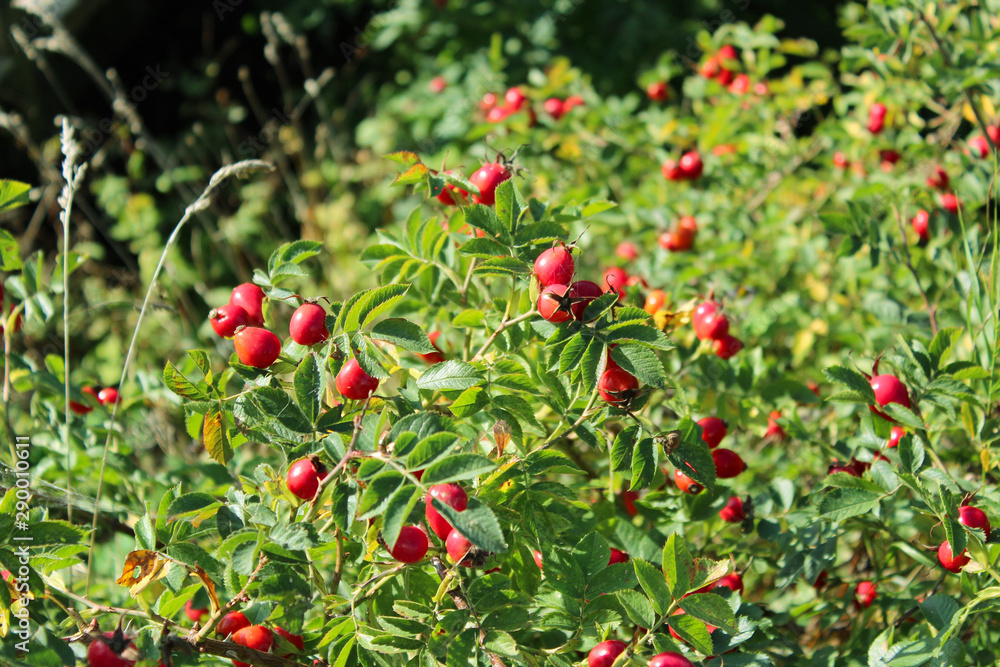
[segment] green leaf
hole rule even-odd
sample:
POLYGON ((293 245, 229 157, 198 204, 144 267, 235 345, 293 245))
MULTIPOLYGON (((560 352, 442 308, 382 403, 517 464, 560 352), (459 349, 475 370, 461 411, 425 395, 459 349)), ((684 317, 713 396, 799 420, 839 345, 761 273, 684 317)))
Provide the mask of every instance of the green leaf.
POLYGON ((617 203, 602 199, 596 199, 585 205, 581 212, 581 217, 585 218, 593 216, 616 207, 619 205, 617 203))
POLYGON ((940 329, 934 337, 928 351, 934 360, 938 367, 941 367, 946 361, 958 340, 962 332, 962 328, 953 327, 940 329))
POLYGON ((425 332, 417 324, 402 318, 388 318, 375 324, 370 331, 370 337, 377 340, 382 340, 408 351, 420 354, 434 353, 436 349, 425 332))
POLYGON ((949 626, 953 617, 960 609, 959 603, 953 598, 947 595, 941 594, 934 594, 918 604, 926 620, 939 632, 943 630, 949 626))
POLYGON ((706 623, 722 629, 728 634, 733 635, 738 634, 734 612, 727 602, 719 595, 712 593, 696 593, 679 600, 680 606, 690 615, 706 623))
POLYGON ((19 245, 16 239, 6 230, 0 228, 0 270, 7 272, 20 271, 23 267, 19 245))
POLYGON ((382 536, 390 551, 394 548, 401 529, 406 523, 411 513, 423 496, 419 487, 407 486, 392 496, 386 507, 383 519, 382 536))
POLYGON ((668 619, 669 626, 674 629, 676 633, 698 651, 706 655, 711 655, 713 651, 712 640, 705 623, 688 614, 671 615, 668 619))
MULTIPOLYGON (((77 544, 83 541, 89 531, 71 524, 65 521, 38 521, 30 524, 30 535, 31 539, 30 546, 34 547, 61 544, 77 544)), ((15 542, 15 547, 19 544, 15 542)))
POLYGON ((610 293, 606 293, 595 299, 585 307, 583 315, 583 322, 589 322, 595 320, 603 315, 611 309, 618 301, 617 295, 610 293))
POLYGON ((672 599, 671 592, 663 573, 647 561, 635 557, 632 561, 635 574, 641 586, 649 597, 655 611, 662 615, 670 605, 672 599))
POLYGON ((912 474, 916 474, 923 467, 925 456, 925 449, 923 443, 919 438, 909 434, 900 439, 897 450, 899 454, 901 464, 904 470, 912 474))
POLYGON ((516 229, 518 222, 525 207, 525 202, 510 178, 498 185, 495 191, 495 212, 502 223, 512 234, 516 229))
POLYGON ((172 392, 181 397, 191 400, 207 400, 208 394, 200 389, 180 372, 170 361, 167 361, 164 368, 163 375, 163 379, 165 384, 172 392))
POLYGON ((467 510, 460 512, 443 503, 437 498, 432 498, 433 507, 455 528, 474 545, 492 553, 502 553, 508 549, 499 523, 491 508, 474 497, 469 497, 467 510))
POLYGON ((514 257, 504 256, 506 257, 494 257, 486 260, 481 263, 473 270, 473 274, 477 276, 487 276, 504 277, 522 275, 530 273, 531 269, 528 264, 514 257))
POLYGON ((293 383, 297 404, 310 423, 315 423, 321 409, 325 386, 325 375, 320 365, 317 355, 311 352, 303 357, 294 375, 293 383))
POLYGON ((685 417, 680 422, 677 429, 680 433, 680 442, 674 451, 667 456, 670 462, 684 474, 690 477, 708 489, 713 489, 716 478, 715 464, 707 445, 701 437, 700 427, 689 417, 685 417))
POLYGON ((848 518, 865 514, 877 507, 881 498, 881 494, 870 490, 847 488, 836 488, 826 493, 818 505, 818 516, 829 521, 841 521, 848 518))
POLYGON ((618 433, 612 445, 611 455, 613 468, 615 472, 621 472, 632 469, 632 456, 638 430, 638 426, 629 426, 618 433))
POLYGON ((272 542, 291 551, 301 551, 319 546, 319 538, 317 528, 312 523, 296 522, 294 523, 279 523, 272 528, 269 537, 272 542))
POLYGON ((870 406, 876 404, 875 395, 868 380, 859 372, 844 367, 834 366, 823 370, 824 375, 833 382, 840 384, 861 395, 870 406))
POLYGON ((484 231, 491 236, 497 238, 506 245, 510 244, 512 240, 509 230, 491 207, 481 204, 472 204, 462 208, 464 220, 470 226, 484 231))
POLYGON ((915 429, 924 430, 925 426, 922 420, 910 409, 896 403, 890 403, 880 408, 884 413, 898 422, 915 429))
POLYGON ((693 578, 694 566, 693 558, 684 539, 675 533, 670 535, 663 548, 662 565, 663 574, 674 598, 678 599, 690 591, 693 578))
POLYGON ((402 475, 395 471, 385 471, 371 480, 358 502, 356 513, 358 521, 377 516, 383 512, 393 494, 402 486, 404 479, 402 475))
POLYGON ((462 390, 474 386, 484 379, 481 372, 472 364, 452 359, 435 365, 426 370, 416 382, 418 389, 439 390, 445 389, 462 390))
POLYGON ((367 327, 370 321, 389 309, 405 295, 409 288, 409 284, 395 283, 367 290, 349 300, 342 311, 338 320, 338 327, 347 332, 351 332, 367 327))
POLYGON ((524 473, 530 477, 537 477, 545 473, 560 474, 579 474, 584 472, 563 453, 552 449, 532 451, 522 462, 524 473))
POLYGON ((607 329, 607 340, 608 344, 615 342, 627 342, 644 345, 653 349, 670 350, 674 347, 664 333, 655 327, 650 326, 632 321, 627 321, 612 326, 607 329))
MULTIPOLYGON (((28 204, 29 202, 29 194, 31 187, 29 184, 12 180, 0 179, 0 214, 28 204)), ((3 266, 3 270, 11 270, 3 266)))
POLYGON ((466 418, 481 411, 489 404, 490 400, 489 394, 485 391, 483 387, 477 385, 464 390, 453 402, 449 408, 454 416, 460 418, 466 418))
POLYGON ((656 461, 656 457, 654 449, 654 442, 652 438, 642 438, 637 444, 633 452, 632 461, 632 475, 630 488, 633 490, 640 490, 646 488, 651 482, 657 470, 656 461))
POLYGON ((284 391, 270 386, 254 389, 247 395, 250 401, 259 409, 261 413, 274 419, 284 426, 298 433, 313 433, 312 423, 306 417, 301 410, 284 391))
POLYGON ((438 432, 430 435, 419 441, 409 454, 407 460, 407 470, 421 470, 455 447, 459 440, 459 436, 449 432, 438 432))
POLYGON ((425 469, 421 481, 424 486, 449 482, 461 481, 474 478, 492 471, 495 467, 494 463, 484 457, 473 454, 458 454, 441 460, 425 469))
POLYGON ((565 373, 580 366, 590 343, 594 340, 590 335, 585 336, 581 332, 570 338, 563 348, 559 360, 559 374, 565 373))
POLYGON ((655 616, 654 611, 649 599, 645 595, 633 590, 624 590, 616 593, 615 594, 630 620, 642 627, 651 628, 655 623, 655 616))
POLYGON ((481 258, 504 257, 510 254, 508 248, 494 240, 486 238, 473 238, 463 244, 458 248, 458 252, 463 255, 481 258))
POLYGON ((661 362, 653 350, 645 346, 625 343, 624 342, 611 350, 611 356, 622 368, 636 377, 641 383, 658 388, 666 388, 667 380, 665 371, 661 362))

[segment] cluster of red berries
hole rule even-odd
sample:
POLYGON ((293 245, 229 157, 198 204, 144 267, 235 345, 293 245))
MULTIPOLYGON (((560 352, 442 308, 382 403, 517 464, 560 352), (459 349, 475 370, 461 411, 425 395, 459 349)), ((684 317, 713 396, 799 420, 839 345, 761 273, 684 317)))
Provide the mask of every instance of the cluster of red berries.
MULTIPOLYGON (((500 123, 510 116, 521 111, 526 111, 529 118, 529 125, 534 125, 537 120, 537 116, 528 98, 520 87, 516 86, 508 89, 501 100, 496 94, 491 92, 484 95, 480 103, 480 108, 486 115, 486 120, 491 123, 500 123)), ((564 98, 552 97, 545 100, 542 106, 547 114, 558 120, 575 107, 584 105, 583 98, 577 94, 564 98)))
POLYGON ((675 229, 663 232, 658 239, 659 246, 671 252, 677 252, 690 250, 693 246, 697 234, 698 228, 697 222, 694 216, 681 216, 675 229))
MULTIPOLYGON (((698 423, 702 429, 702 439, 709 447, 715 467, 717 479, 728 479, 736 477, 746 470, 746 464, 737 452, 729 449, 718 447, 728 432, 728 425, 726 421, 713 416, 701 419, 698 423)), ((673 480, 675 485, 683 492, 694 495, 701 493, 705 489, 702 485, 683 472, 679 468, 675 470, 673 480)), ((741 522, 745 517, 741 501, 733 496, 727 505, 728 511, 725 509, 719 513, 725 521, 741 522)))
MULTIPOLYGON (((495 204, 495 192, 498 185, 511 178, 512 173, 506 162, 484 163, 468 180, 479 189, 479 194, 471 197, 472 203, 481 204, 491 206, 495 204)), ((443 204, 447 206, 461 205, 469 202, 469 193, 454 185, 446 184, 437 198, 443 204)), ((453 175, 459 175, 453 170, 448 170, 442 173, 453 175)), ((477 235, 481 237, 485 236, 485 232, 477 229, 477 235)))
MULTIPOLYGON (((217 635, 230 638, 234 642, 242 646, 266 653, 271 653, 275 644, 274 633, 279 635, 300 651, 304 650, 304 642, 302 636, 291 633, 280 626, 275 625, 273 631, 265 626, 251 624, 242 611, 235 611, 227 614, 219 621, 215 629, 217 635)), ((232 664, 236 667, 251 667, 245 662, 234 660, 232 664)), ((283 654, 279 657, 290 658, 293 654, 283 654)))
MULTIPOLYGON (((984 533, 985 539, 989 539, 991 528, 990 522, 986 514, 980 509, 966 503, 959 507, 959 523, 973 529, 981 529, 984 533)), ((950 542, 946 540, 937 548, 937 556, 940 564, 947 570, 954 573, 960 572, 963 567, 971 561, 964 548, 960 554, 955 555, 950 542)))
POLYGON ((724 45, 714 54, 708 57, 701 65, 699 72, 702 76, 708 79, 714 79, 724 86, 730 86, 734 81, 736 77, 735 72, 725 66, 733 62, 738 62, 740 58, 738 51, 731 45, 724 45))
POLYGON ((704 165, 700 154, 696 149, 685 153, 676 161, 672 159, 667 159, 661 166, 661 171, 664 177, 670 181, 694 181, 701 177, 704 169, 704 165))
MULTIPOLYGON (((91 386, 86 386, 81 389, 82 392, 92 396, 101 406, 112 406, 119 401, 119 393, 118 389, 111 387, 106 387, 98 390, 91 386)), ((81 415, 87 414, 93 410, 92 406, 80 403, 76 401, 70 400, 69 405, 72 412, 81 415)))
POLYGON ((743 347, 743 343, 730 333, 730 323, 727 317, 721 312, 722 306, 715 301, 709 300, 701 303, 694 309, 692 323, 696 337, 703 341, 711 341, 716 355, 723 360, 728 359, 736 355, 743 347))

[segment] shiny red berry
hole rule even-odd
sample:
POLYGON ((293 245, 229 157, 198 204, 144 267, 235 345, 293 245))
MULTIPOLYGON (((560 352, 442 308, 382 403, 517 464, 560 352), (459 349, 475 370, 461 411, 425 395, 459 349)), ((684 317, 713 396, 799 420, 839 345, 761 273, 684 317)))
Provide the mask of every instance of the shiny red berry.
POLYGON ((425 514, 428 524, 433 532, 441 539, 446 539, 453 527, 433 506, 431 499, 434 498, 459 512, 464 511, 468 505, 468 496, 466 492, 460 485, 453 483, 434 485, 429 490, 425 498, 426 509, 425 514))
POLYGON ((319 304, 305 303, 297 308, 292 315, 289 326, 289 331, 291 339, 300 345, 311 346, 326 340, 330 336, 326 324, 326 312, 319 304))
POLYGON ((317 465, 312 459, 304 458, 290 464, 286 478, 286 483, 291 493, 302 500, 311 500, 315 497, 320 481, 326 477, 326 469, 321 465, 317 465))
POLYGON ((264 322, 262 307, 265 295, 262 289, 257 285, 250 283, 244 283, 234 288, 231 294, 230 305, 234 305, 241 306, 246 312, 249 318, 249 326, 263 326, 264 322))
POLYGON ((404 526, 400 531, 397 540, 390 553, 397 560, 404 563, 414 563, 422 560, 428 551, 429 543, 426 533, 417 526, 404 526))
POLYGON ((702 429, 702 438, 711 450, 717 447, 727 434, 727 422, 716 417, 706 417, 698 421, 702 429))
POLYGON ((271 366, 278 358, 281 352, 281 343, 278 337, 272 332, 265 329, 253 326, 249 326, 239 330, 234 339, 236 352, 240 362, 246 365, 262 369, 271 366))
POLYGON ((353 358, 346 362, 338 374, 335 382, 337 390, 346 398, 352 400, 364 400, 370 397, 378 387, 380 381, 363 370, 357 360, 353 358))
POLYGON ((233 337, 239 328, 250 324, 250 319, 248 314, 242 306, 230 304, 213 309, 209 315, 210 324, 217 335, 224 338, 229 338, 233 337))
POLYGON ((534 274, 543 288, 555 284, 569 285, 573 278, 575 270, 575 263, 571 252, 565 247, 560 245, 544 250, 536 259, 534 265, 534 274))

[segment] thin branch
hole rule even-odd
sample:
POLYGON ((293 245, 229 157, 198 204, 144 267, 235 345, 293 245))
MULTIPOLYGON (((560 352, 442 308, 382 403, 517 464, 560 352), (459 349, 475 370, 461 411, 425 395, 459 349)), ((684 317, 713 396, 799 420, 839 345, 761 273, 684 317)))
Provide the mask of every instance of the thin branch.
POLYGON ((919 275, 912 263, 912 258, 906 236, 905 227, 899 210, 893 205, 892 207, 897 223, 901 238, 905 256, 904 263, 911 273, 928 311, 932 332, 936 335, 938 328, 936 317, 936 306, 932 304, 923 286, 919 275))

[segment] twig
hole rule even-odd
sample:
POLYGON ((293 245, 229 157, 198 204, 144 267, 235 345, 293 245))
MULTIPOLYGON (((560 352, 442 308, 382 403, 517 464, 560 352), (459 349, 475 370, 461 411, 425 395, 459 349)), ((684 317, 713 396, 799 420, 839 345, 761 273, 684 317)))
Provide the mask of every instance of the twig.
POLYGON ((905 265, 911 273, 919 290, 927 309, 933 334, 937 333, 938 327, 936 319, 936 306, 931 303, 925 290, 921 282, 919 274, 913 265, 912 258, 906 238, 905 228, 899 211, 894 204, 892 206, 897 222, 905 255, 905 265))
POLYGON ((191 643, 196 643, 201 641, 210 632, 222 615, 234 606, 245 597, 246 591, 251 583, 256 579, 264 565, 269 562, 267 557, 262 552, 256 567, 249 576, 247 581, 239 592, 228 602, 212 613, 201 628, 196 632, 189 633, 187 640, 191 643))
POLYGON ((527 320, 533 317, 537 314, 537 310, 534 309, 522 315, 512 319, 504 319, 498 328, 493 332, 480 349, 471 360, 473 361, 480 359, 493 343, 499 334, 509 327, 527 320))

